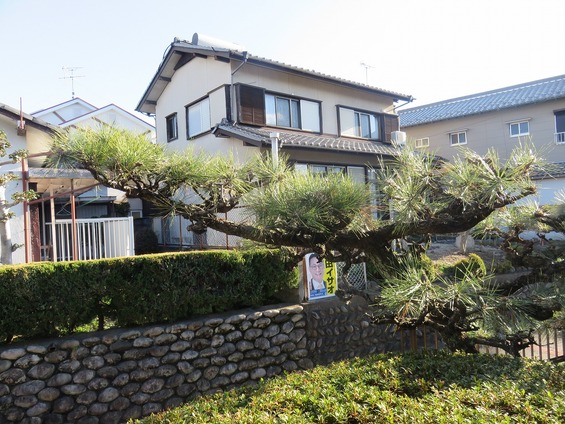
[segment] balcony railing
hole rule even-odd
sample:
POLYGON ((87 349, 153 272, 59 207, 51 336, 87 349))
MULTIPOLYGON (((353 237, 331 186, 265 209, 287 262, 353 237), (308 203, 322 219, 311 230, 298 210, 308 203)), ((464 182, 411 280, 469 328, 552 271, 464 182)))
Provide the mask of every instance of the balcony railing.
MULTIPOLYGON (((133 217, 119 218, 75 219, 76 225, 77 257, 74 257, 72 219, 57 220, 55 224, 55 243, 47 243, 49 250, 43 259, 61 261, 84 260, 135 255, 133 217), (52 254, 55 249, 55 258, 52 254)), ((52 223, 46 223, 46 233, 51 240, 52 233, 52 223)))
POLYGON ((555 133, 555 143, 558 144, 565 144, 565 132, 557 132, 559 133, 555 133))

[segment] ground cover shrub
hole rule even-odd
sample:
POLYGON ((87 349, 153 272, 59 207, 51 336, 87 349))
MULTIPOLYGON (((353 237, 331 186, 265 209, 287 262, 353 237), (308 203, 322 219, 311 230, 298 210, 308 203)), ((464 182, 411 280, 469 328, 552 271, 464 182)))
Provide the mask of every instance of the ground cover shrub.
POLYGON ((195 400, 181 407, 136 421, 141 424, 162 423, 324 423, 474 423, 565 423, 565 366, 546 362, 503 356, 451 354, 436 351, 432 353, 387 354, 340 362, 306 371, 297 372, 262 382, 257 386, 238 389, 195 400))
POLYGON ((272 303, 278 291, 298 285, 296 270, 289 271, 283 254, 279 250, 257 249, 248 251, 208 251, 150 255, 102 260, 52 263, 48 262, 0 267, 0 340, 9 340, 14 336, 26 338, 67 334, 95 320, 112 321, 117 327, 186 319, 192 316, 272 303))

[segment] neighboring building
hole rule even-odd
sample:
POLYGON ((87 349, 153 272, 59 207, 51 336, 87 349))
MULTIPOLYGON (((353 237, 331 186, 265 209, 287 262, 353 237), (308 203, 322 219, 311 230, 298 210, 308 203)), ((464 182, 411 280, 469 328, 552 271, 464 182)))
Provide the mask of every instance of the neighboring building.
POLYGON ((438 102, 399 111, 401 128, 407 135, 409 142, 419 149, 431 151, 444 158, 451 159, 457 154, 460 146, 464 146, 482 155, 490 148, 496 149, 501 160, 507 159, 512 150, 522 142, 531 142, 550 165, 545 172, 537 175, 540 203, 552 203, 556 190, 565 189, 565 75, 554 77, 438 102))
MULTIPOLYGON (((391 142, 391 133, 399 129, 396 102, 411 102, 410 96, 334 77, 248 54, 239 46, 194 34, 192 42, 175 39, 166 52, 162 62, 138 105, 136 110, 156 118, 157 142, 174 151, 182 151, 189 147, 215 155, 232 155, 241 161, 271 150, 273 143, 280 143, 280 148, 298 168, 321 172, 345 172, 361 182, 370 178, 370 168, 379 166, 379 160, 394 157, 398 150, 391 142)), ((187 233, 185 223, 178 221, 155 229, 160 233, 162 243, 198 247, 203 244, 228 246, 233 244, 220 235, 208 235, 208 239, 187 233)))
MULTIPOLYGON (((22 164, 3 163, 0 173, 12 172, 24 177, 9 184, 7 188, 7 198, 27 187, 36 191, 40 196, 38 200, 11 207, 16 216, 9 221, 13 245, 19 247, 12 253, 12 262, 17 263, 46 260, 88 259, 133 254, 133 222, 131 217, 125 222, 115 219, 117 205, 126 201, 124 193, 99 186, 88 171, 49 169, 43 166, 53 135, 61 128, 84 126, 113 125, 147 134, 149 140, 154 140, 154 127, 114 105, 98 109, 80 99, 74 99, 30 115, 11 107, 0 104, 0 128, 5 131, 13 147, 9 150, 27 149, 31 156, 22 164)), ((130 215, 141 216, 143 207, 138 199, 129 199, 130 215)))

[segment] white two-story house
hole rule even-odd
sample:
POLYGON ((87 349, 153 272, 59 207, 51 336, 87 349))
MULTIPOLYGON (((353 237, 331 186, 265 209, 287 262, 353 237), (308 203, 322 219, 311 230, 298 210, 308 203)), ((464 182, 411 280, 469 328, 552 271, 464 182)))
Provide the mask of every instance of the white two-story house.
MULTIPOLYGON (((273 144, 278 145, 280 149, 298 169, 309 169, 314 172, 343 172, 360 181, 368 181, 370 168, 378 166, 379 160, 394 157, 399 150, 391 142, 391 134, 400 128, 395 106, 412 101, 412 96, 390 91, 300 68, 250 54, 239 46, 195 34, 191 41, 175 39, 168 48, 163 59, 137 107, 138 111, 155 117, 158 142, 173 151, 182 151, 190 147, 214 155, 232 155, 242 162, 256 154, 271 151, 273 144)), ((200 247, 204 240, 187 232, 185 223, 180 220, 155 228, 160 234, 162 243, 190 247, 200 247)), ((231 244, 224 236, 208 232, 207 245, 227 246, 231 244)))

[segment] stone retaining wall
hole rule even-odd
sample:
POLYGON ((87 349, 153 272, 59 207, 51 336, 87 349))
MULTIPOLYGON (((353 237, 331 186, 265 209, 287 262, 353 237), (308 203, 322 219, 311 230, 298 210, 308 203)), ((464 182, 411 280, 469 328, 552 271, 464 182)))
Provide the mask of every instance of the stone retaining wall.
POLYGON ((26 345, 11 345, 0 348, 0 423, 119 423, 167 408, 175 407, 198 396, 246 384, 254 384, 261 379, 292 371, 311 368, 315 365, 355 356, 361 356, 380 351, 395 350, 399 343, 398 335, 372 325, 366 315, 366 307, 344 303, 336 299, 313 303, 247 311, 172 324, 131 329, 111 330, 26 345))

